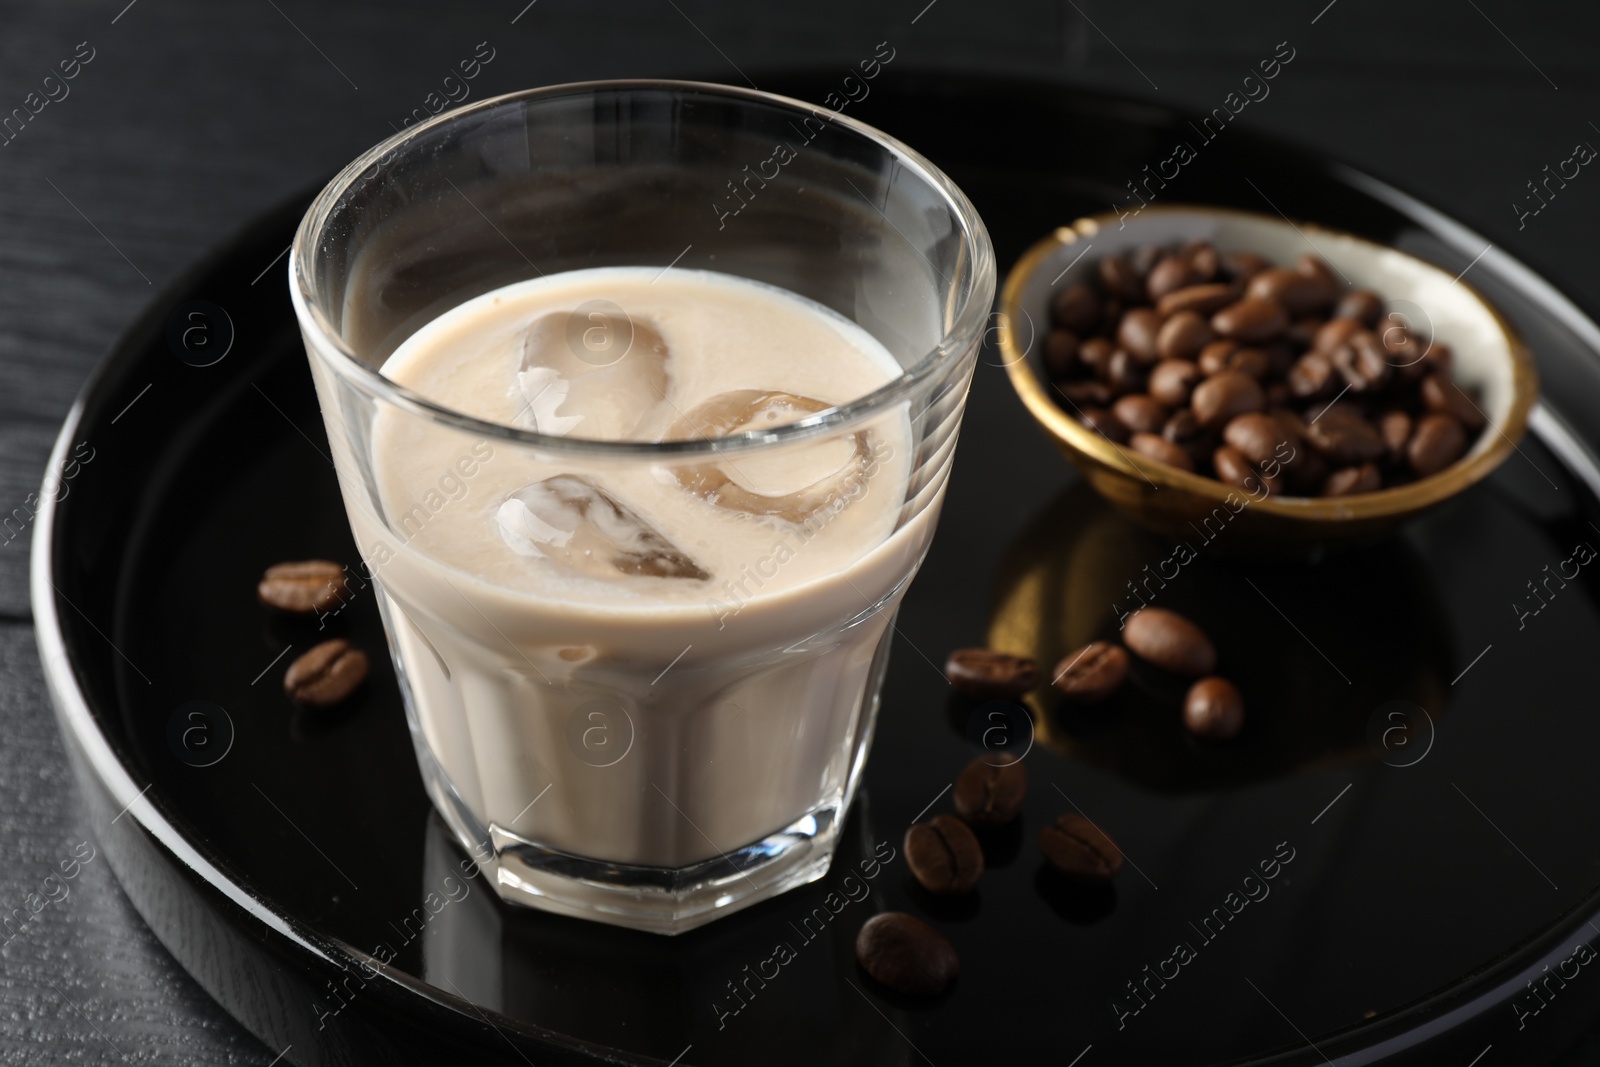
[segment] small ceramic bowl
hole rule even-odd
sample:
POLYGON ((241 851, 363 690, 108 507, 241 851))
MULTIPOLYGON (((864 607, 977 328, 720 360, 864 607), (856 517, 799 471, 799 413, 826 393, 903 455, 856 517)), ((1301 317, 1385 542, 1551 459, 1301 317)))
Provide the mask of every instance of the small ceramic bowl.
POLYGON ((1085 218, 1052 233, 1029 249, 1007 275, 1002 288, 1000 346, 1011 382, 1030 412, 1097 491, 1130 518, 1161 533, 1188 539, 1226 528, 1225 549, 1267 550, 1303 555, 1334 547, 1372 541, 1486 477, 1516 448, 1537 395, 1537 376, 1529 351, 1507 322, 1466 283, 1416 257, 1353 235, 1254 213, 1212 207, 1151 205, 1127 220, 1111 214, 1085 218), (1490 424, 1460 461, 1438 473, 1400 486, 1336 499, 1271 495, 1255 501, 1223 482, 1147 459, 1083 426, 1063 404, 1042 370, 1040 354, 1049 325, 1049 299, 1064 286, 1093 278, 1099 258, 1150 244, 1174 246, 1196 239, 1210 240, 1220 251, 1252 250, 1285 267, 1307 252, 1320 255, 1355 287, 1373 290, 1420 335, 1449 345, 1453 351, 1452 379, 1476 395, 1490 424))

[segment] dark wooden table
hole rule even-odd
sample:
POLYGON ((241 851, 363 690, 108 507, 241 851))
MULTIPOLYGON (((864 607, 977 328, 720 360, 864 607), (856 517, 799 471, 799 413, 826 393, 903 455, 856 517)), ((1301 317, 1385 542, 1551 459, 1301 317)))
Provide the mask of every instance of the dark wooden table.
MULTIPOLYGON (((1556 282, 1592 313, 1600 312, 1600 176, 1582 172, 1534 215, 1528 188, 1583 142, 1600 143, 1600 69, 1591 58, 1600 12, 1550 0, 1419 0, 1403 7, 1372 0, 1194 3, 1018 0, 815 0, 801 5, 722 0, 521 0, 463 5, 245 0, 227 5, 184 0, 62 0, 0 7, 0 115, 29 114, 0 128, 0 294, 0 515, 0 676, 0 921, 36 893, 56 898, 0 946, 0 1063, 271 1064, 276 1056, 231 1021, 172 961, 124 899, 104 861, 88 861, 64 897, 43 880, 95 835, 76 799, 39 672, 27 593, 28 513, 57 427, 91 368, 134 315, 179 271, 260 211, 331 172, 423 105, 459 60, 493 53, 470 87, 474 98, 542 83, 622 76, 694 76, 761 85, 764 72, 804 65, 850 65, 881 39, 896 43, 896 68, 996 71, 1118 91, 1205 112, 1287 40, 1297 59, 1237 121, 1316 147, 1406 188, 1470 224, 1556 282)), ((1560 1062, 1600 1065, 1600 1034, 1593 1034, 1560 1062)), ((979 376, 975 389, 1006 388, 997 374, 979 376)), ((261 265, 277 285, 282 263, 261 265)))

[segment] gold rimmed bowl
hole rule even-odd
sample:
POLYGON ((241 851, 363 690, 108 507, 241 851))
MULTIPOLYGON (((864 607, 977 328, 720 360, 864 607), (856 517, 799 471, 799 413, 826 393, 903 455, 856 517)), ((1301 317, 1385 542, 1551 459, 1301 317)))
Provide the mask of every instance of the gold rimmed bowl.
POLYGON ((1010 271, 1002 286, 1000 348, 1010 380, 1027 408, 1094 489, 1134 521, 1167 535, 1192 540, 1196 534, 1232 549, 1270 550, 1299 555, 1375 540, 1483 479, 1515 450, 1537 396, 1537 373, 1526 345, 1501 315, 1465 282, 1414 256, 1351 234, 1253 213, 1205 206, 1148 206, 1130 219, 1106 213, 1059 228, 1030 248, 1010 271), (1043 371, 1041 359, 1052 296, 1068 285, 1093 278, 1099 259, 1150 244, 1171 247, 1196 239, 1210 240, 1221 252, 1252 250, 1285 267, 1307 252, 1322 256, 1353 287, 1373 290, 1385 300, 1386 309, 1424 338, 1451 346, 1453 380, 1474 395, 1489 424, 1462 458, 1444 470, 1409 483, 1369 493, 1332 498, 1264 494, 1258 500, 1221 481, 1163 464, 1132 452, 1082 424, 1043 371))

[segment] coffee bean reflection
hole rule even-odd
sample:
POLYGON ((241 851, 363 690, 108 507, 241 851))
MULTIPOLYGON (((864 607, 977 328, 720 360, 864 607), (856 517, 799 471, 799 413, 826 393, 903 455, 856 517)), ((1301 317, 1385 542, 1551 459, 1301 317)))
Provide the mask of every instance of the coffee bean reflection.
POLYGON ((1225 530, 1209 543, 1198 533, 1188 542, 1194 553, 1175 553, 1175 544, 1125 519, 1080 481, 1055 500, 1005 554, 999 578, 998 607, 987 636, 989 645, 1032 654, 1041 663, 1056 663, 1065 652, 1095 640, 1120 640, 1119 617, 1147 603, 1181 613, 1201 625, 1218 646, 1217 672, 1237 683, 1249 712, 1247 729, 1226 745, 1198 746, 1181 725, 1185 681, 1138 659, 1121 691, 1100 705, 1073 706, 1046 687, 1026 699, 1037 720, 1037 744, 1109 770, 1156 792, 1183 792, 1275 778, 1310 768, 1375 758, 1366 733, 1372 708, 1400 699, 1424 709, 1436 724, 1445 708, 1451 635, 1426 564, 1402 537, 1309 562, 1228 553, 1225 530))

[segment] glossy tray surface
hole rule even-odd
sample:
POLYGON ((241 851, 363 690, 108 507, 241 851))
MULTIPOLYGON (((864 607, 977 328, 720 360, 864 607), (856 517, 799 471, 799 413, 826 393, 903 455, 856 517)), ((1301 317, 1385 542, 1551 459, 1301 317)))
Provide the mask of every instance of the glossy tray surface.
MULTIPOLYGON (((254 601, 256 578, 273 561, 318 557, 356 563, 279 262, 304 201, 259 222, 163 298, 112 355, 65 431, 62 456, 84 441, 95 451, 53 512, 37 581, 43 646, 86 795, 115 822, 104 844, 135 902, 186 968, 291 1063, 433 1062, 450 1053, 484 1063, 1227 1063, 1418 1062, 1539 1062, 1593 1021, 1589 942, 1600 937, 1600 803, 1591 766, 1600 738, 1592 697, 1600 605, 1590 563, 1600 545, 1599 475, 1582 442, 1600 441, 1600 333, 1552 288, 1468 232, 1395 191, 1324 160, 1232 131, 1187 166, 1171 197, 1282 212, 1394 243, 1469 279, 1514 322, 1536 355, 1547 398, 1518 452, 1489 480, 1380 545, 1310 564, 1250 561, 1208 544, 1159 595, 1209 628, 1251 708, 1246 733, 1223 747, 1193 744, 1177 721, 1178 688, 1143 673, 1115 703, 1088 715, 1037 702, 1035 728, 1013 713, 1032 781, 1021 823, 985 841, 990 869, 971 900, 938 902, 915 888, 900 853, 902 833, 921 813, 949 810, 948 788, 995 709, 952 697, 939 668, 951 647, 994 641, 1053 661, 1072 646, 1114 632, 1125 583, 1172 556, 1172 545, 1119 519, 1078 481, 1018 403, 991 347, 981 358, 939 536, 901 611, 875 747, 834 868, 823 881, 674 939, 504 907, 472 876, 424 798, 370 589, 324 624, 272 617, 254 601), (931 1004, 886 993, 855 966, 852 939, 869 915, 907 909, 943 929, 962 955, 960 980, 931 1004), (294 711, 280 691, 287 659, 327 636, 344 636, 373 653, 374 674, 359 699, 331 714, 294 711), (1120 841, 1131 863, 1109 892, 1073 891, 1041 866, 1038 829, 1068 810, 1082 810, 1120 841)), ((1050 227, 1130 202, 1126 185, 1182 135, 1183 118, 1148 106, 1038 86, 905 74, 883 79, 853 113, 914 144, 953 176, 990 225, 1002 267, 1050 227)), ((821 100, 829 81, 798 75, 763 87, 821 100)))

